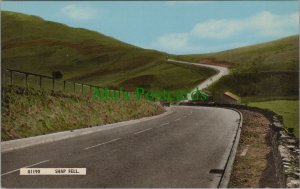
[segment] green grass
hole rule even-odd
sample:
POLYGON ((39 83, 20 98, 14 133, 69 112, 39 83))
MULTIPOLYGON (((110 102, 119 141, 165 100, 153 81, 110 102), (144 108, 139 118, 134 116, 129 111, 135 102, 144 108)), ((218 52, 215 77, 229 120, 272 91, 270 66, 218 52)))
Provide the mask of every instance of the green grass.
POLYGON ((132 99, 128 100, 121 99, 115 100, 95 100, 89 97, 71 95, 69 94, 39 90, 27 89, 16 87, 2 88, 2 105, 1 140, 3 141, 40 135, 56 132, 101 125, 149 116, 160 114, 164 111, 160 106, 152 102, 141 99, 141 100, 132 99))
POLYGON ((175 89, 192 89, 197 81, 201 81, 215 73, 215 71, 205 68, 198 68, 182 66, 168 63, 165 60, 169 54, 153 50, 142 49, 96 32, 80 28, 74 28, 58 23, 47 21, 35 16, 12 12, 1 11, 2 63, 2 70, 8 68, 51 76, 52 71, 60 71, 64 74, 62 79, 101 86, 108 86, 114 88, 122 87, 131 90, 133 85, 145 85, 149 90, 170 88, 175 89))
POLYGON ((287 128, 294 128, 294 133, 297 138, 299 138, 299 100, 272 100, 274 101, 256 102, 247 102, 246 104, 249 106, 256 107, 264 109, 268 109, 271 110, 280 115, 283 116, 283 120, 284 124, 287 128))
POLYGON ((209 89, 213 95, 215 101, 222 102, 222 96, 225 91, 230 91, 242 97, 276 98, 287 99, 298 96, 299 80, 299 35, 288 37, 274 41, 240 48, 233 49, 215 53, 194 55, 188 55, 176 56, 180 59, 198 62, 207 58, 212 58, 218 61, 223 61, 231 63, 230 74, 222 78, 216 83, 209 87, 209 89))
POLYGON ((227 50, 225 51, 207 54, 191 55, 186 55, 178 56, 178 58, 188 60, 194 61, 198 62, 206 58, 214 58, 217 60, 231 62, 234 66, 232 70, 238 73, 244 72, 269 71, 275 72, 278 71, 299 71, 299 35, 296 35, 269 42, 254 45, 238 48, 227 50))

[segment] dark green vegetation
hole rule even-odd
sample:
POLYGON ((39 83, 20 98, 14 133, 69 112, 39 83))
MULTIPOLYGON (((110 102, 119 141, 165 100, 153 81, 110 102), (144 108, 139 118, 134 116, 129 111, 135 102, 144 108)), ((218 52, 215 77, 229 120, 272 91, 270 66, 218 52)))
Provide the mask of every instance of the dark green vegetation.
POLYGON ((144 86, 146 90, 157 89, 191 89, 199 82, 216 73, 209 69, 191 67, 167 63, 165 60, 168 54, 152 50, 147 50, 130 45, 96 32, 80 28, 72 28, 62 24, 44 20, 38 17, 12 12, 2 11, 2 68, 8 68, 51 76, 53 71, 60 71, 63 75, 63 80, 68 80, 112 88, 118 88, 121 86, 128 90, 132 90, 137 86, 144 86))
POLYGON ((106 124, 160 114, 164 111, 161 107, 154 103, 142 99, 138 100, 133 99, 129 100, 94 100, 92 98, 62 93, 39 90, 27 89, 16 87, 10 87, 2 89, 2 113, 1 140, 8 140, 33 136, 62 131, 88 127, 106 124))
POLYGON ((284 125, 288 128, 294 128, 294 133, 297 138, 299 138, 299 100, 273 100, 275 101, 255 102, 251 102, 247 103, 248 106, 259 107, 257 108, 267 109, 271 110, 279 115, 281 115, 283 118, 284 125))
POLYGON ((247 99, 251 97, 255 99, 258 98, 267 100, 272 99, 284 99, 298 96, 299 80, 299 72, 260 72, 256 73, 245 73, 231 74, 223 77, 216 83, 209 87, 209 89, 217 102, 221 97, 225 91, 230 91, 239 96, 242 97, 242 102, 245 97, 247 99))

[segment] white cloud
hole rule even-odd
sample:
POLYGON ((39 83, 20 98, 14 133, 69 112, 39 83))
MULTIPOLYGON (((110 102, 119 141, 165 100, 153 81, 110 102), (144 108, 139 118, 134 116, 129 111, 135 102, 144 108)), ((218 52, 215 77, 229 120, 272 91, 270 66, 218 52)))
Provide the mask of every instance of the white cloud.
POLYGON ((264 36, 271 36, 278 37, 291 34, 291 28, 297 27, 299 21, 299 17, 298 12, 286 15, 278 15, 270 13, 271 12, 264 11, 253 16, 245 18, 237 19, 229 19, 211 20, 204 22, 196 24, 190 33, 200 38, 216 38, 218 39, 223 38, 227 38, 240 33, 250 31, 257 35, 264 36))
POLYGON ((202 38, 225 38, 231 36, 236 33, 241 31, 241 25, 243 25, 243 23, 237 20, 209 20, 209 21, 201 23, 196 24, 190 33, 192 35, 202 38))
POLYGON ((170 34, 161 36, 158 38, 158 42, 160 43, 163 48, 170 48, 174 49, 183 48, 188 44, 188 35, 183 33, 178 33, 176 34, 170 34))
POLYGON ((61 11, 63 14, 75 20, 87 20, 92 18, 96 16, 98 11, 93 8, 89 7, 83 7, 72 4, 71 4, 62 8, 61 11))
POLYGON ((183 52, 198 51, 203 50, 202 47, 198 46, 192 46, 189 41, 190 39, 190 37, 188 33, 176 33, 172 34, 167 34, 159 37, 157 40, 150 48, 155 47, 153 48, 157 48, 157 47, 161 50, 166 51, 179 52, 183 52))
POLYGON ((199 51, 204 49, 206 50, 210 48, 206 45, 207 46, 197 46, 194 44, 199 44, 201 40, 205 39, 216 40, 221 40, 219 39, 227 40, 227 43, 220 45, 216 45, 216 48, 211 47, 212 49, 217 49, 222 46, 229 48, 235 48, 240 46, 244 46, 244 41, 235 42, 237 41, 231 41, 231 39, 236 39, 237 35, 243 34, 248 37, 256 38, 259 37, 283 37, 289 35, 295 34, 295 31, 299 31, 299 12, 295 12, 291 14, 279 15, 264 11, 249 17, 244 18, 232 19, 228 19, 210 20, 196 24, 191 30, 184 33, 174 33, 166 34, 157 38, 154 46, 159 49, 170 52, 176 52, 189 51, 199 51))

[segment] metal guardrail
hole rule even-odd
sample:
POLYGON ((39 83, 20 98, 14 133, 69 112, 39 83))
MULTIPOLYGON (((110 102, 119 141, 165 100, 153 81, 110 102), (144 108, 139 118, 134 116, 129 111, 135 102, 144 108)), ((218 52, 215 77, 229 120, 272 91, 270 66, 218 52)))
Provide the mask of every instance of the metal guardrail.
MULTIPOLYGON (((20 86, 22 82, 18 82, 13 79, 17 78, 15 74, 20 74, 24 76, 25 82, 23 82, 23 87, 28 88, 31 83, 31 86, 33 82, 28 81, 29 76, 35 76, 38 81, 38 88, 43 89, 49 88, 49 85, 46 85, 43 81, 43 79, 51 80, 51 89, 55 91, 60 91, 57 85, 54 85, 58 82, 60 82, 63 86, 61 91, 69 92, 67 90, 66 86, 71 84, 72 89, 70 92, 76 93, 76 86, 81 86, 81 91, 82 95, 84 92, 84 88, 87 87, 89 88, 89 94, 93 93, 92 92, 92 89, 95 88, 104 89, 104 87, 93 85, 75 82, 74 81, 64 80, 55 79, 54 77, 38 74, 27 72, 17 70, 9 69, 5 69, 6 72, 9 72, 8 81, 5 80, 6 76, 7 76, 5 72, 4 75, 4 80, 3 84, 5 85, 10 84, 8 85, 13 85, 20 86)), ((135 94, 135 92, 123 91, 131 94, 135 94)), ((109 90, 109 92, 113 92, 117 90, 115 90, 109 90)))

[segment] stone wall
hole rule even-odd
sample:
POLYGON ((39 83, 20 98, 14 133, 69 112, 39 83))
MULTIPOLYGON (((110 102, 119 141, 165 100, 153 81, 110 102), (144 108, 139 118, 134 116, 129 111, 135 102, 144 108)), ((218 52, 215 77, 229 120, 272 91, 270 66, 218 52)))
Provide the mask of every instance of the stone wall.
POLYGON ((300 186, 299 176, 300 172, 299 167, 299 159, 300 155, 299 150, 299 141, 289 133, 285 131, 283 126, 281 117, 277 115, 273 115, 272 123, 270 126, 272 129, 272 134, 271 139, 273 150, 273 154, 275 162, 276 171, 276 175, 278 179, 279 186, 283 188, 285 187, 292 188, 299 188, 300 186))

